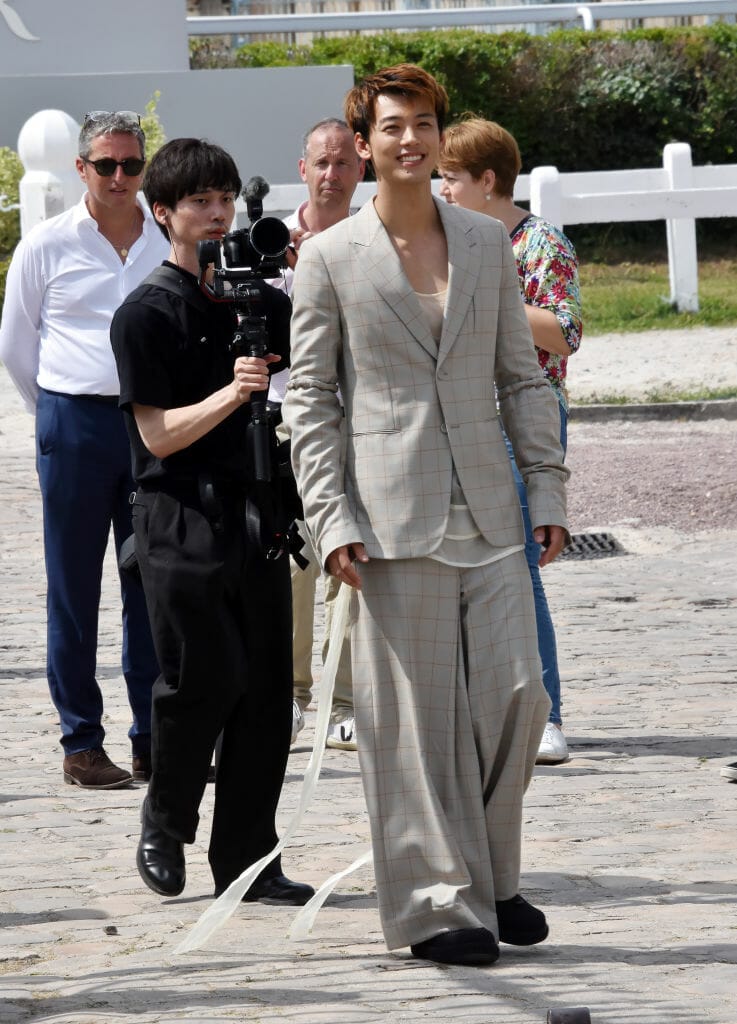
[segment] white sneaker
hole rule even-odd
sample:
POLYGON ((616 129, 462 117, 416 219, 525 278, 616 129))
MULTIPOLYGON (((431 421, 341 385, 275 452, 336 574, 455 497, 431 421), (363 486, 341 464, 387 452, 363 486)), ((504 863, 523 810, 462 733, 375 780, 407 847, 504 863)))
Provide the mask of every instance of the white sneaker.
POLYGON ((330 725, 326 740, 326 746, 330 748, 353 751, 357 750, 357 745, 355 729, 355 720, 352 716, 330 725))
POLYGON ((567 761, 569 757, 567 742, 560 728, 554 724, 549 722, 546 726, 541 741, 536 759, 536 764, 557 764, 567 761))
POLYGON ((737 761, 721 767, 720 772, 721 777, 725 778, 731 781, 737 781, 737 761))
POLYGON ((293 700, 293 709, 292 728, 290 745, 294 744, 300 731, 304 728, 305 723, 304 714, 299 704, 296 700, 293 700))

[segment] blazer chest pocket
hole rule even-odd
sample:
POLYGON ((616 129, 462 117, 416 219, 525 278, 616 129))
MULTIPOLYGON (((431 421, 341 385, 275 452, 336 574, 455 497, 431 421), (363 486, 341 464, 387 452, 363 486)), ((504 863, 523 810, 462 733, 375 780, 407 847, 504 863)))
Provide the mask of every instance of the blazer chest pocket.
POLYGON ((357 388, 353 395, 352 408, 349 414, 350 434, 354 436, 394 432, 398 430, 393 397, 390 388, 385 384, 374 388, 357 388))

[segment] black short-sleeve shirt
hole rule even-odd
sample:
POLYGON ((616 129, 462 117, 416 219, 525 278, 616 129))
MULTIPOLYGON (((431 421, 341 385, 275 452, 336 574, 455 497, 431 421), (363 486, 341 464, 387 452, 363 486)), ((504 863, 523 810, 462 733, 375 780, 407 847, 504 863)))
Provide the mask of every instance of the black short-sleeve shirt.
MULTIPOLYGON (((220 481, 242 486, 252 477, 246 435, 251 413, 250 403, 242 405, 200 440, 164 459, 156 458, 143 444, 131 409, 132 403, 170 409, 196 404, 232 381, 236 353, 230 349, 237 323, 233 303, 210 301, 199 290, 195 276, 165 262, 181 276, 182 294, 175 294, 157 284, 144 282, 129 295, 113 317, 111 328, 111 340, 120 379, 120 406, 124 411, 133 453, 133 474, 138 484, 156 487, 195 481, 203 471, 220 481)), ((263 282, 258 283, 261 299, 258 312, 265 317, 266 342, 270 351, 283 357, 273 365, 275 373, 289 365, 289 324, 291 305, 286 295, 263 282)))

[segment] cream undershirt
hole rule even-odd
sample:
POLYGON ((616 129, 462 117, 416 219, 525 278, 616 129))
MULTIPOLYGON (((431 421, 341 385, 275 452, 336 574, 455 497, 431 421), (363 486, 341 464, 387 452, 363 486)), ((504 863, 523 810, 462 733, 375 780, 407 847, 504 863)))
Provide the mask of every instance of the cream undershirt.
MULTIPOLYGON (((499 549, 489 543, 480 532, 466 501, 456 470, 453 465, 449 512, 444 535, 436 548, 428 557, 441 563, 461 568, 485 565, 524 549, 524 544, 499 549)), ((435 342, 438 346, 442 332, 447 288, 439 292, 427 294, 416 292, 426 323, 435 342)))

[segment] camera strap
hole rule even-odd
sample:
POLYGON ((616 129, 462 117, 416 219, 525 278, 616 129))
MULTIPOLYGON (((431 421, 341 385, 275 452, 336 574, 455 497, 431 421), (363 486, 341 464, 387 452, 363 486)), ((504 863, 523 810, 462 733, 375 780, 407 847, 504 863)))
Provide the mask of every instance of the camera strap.
POLYGON ((176 295, 202 313, 208 313, 212 308, 211 302, 189 276, 180 273, 172 267, 164 265, 159 265, 143 280, 142 285, 151 285, 176 295))

